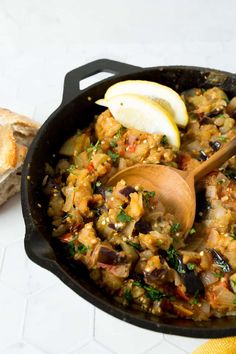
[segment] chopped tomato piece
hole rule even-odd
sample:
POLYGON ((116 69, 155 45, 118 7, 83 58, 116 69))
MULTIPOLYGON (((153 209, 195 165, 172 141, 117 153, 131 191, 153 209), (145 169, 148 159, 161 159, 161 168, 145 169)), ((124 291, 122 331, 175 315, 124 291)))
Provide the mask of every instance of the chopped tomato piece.
POLYGON ((95 171, 95 169, 92 162, 88 164, 87 169, 90 173, 95 171))
POLYGON ((129 145, 128 148, 129 153, 130 152, 134 152, 136 149, 136 145, 129 145))
POLYGON ((60 235, 60 240, 63 242, 67 243, 71 241, 73 237, 72 233, 67 233, 65 234, 61 236, 60 235))
POLYGON ((176 289, 177 295, 183 299, 183 300, 188 301, 189 299, 189 298, 184 291, 181 285, 179 285, 176 289))

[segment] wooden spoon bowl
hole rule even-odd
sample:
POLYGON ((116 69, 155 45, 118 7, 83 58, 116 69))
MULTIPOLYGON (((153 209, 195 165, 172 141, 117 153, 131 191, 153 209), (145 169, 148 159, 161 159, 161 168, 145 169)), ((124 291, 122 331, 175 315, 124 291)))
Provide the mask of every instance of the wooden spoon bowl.
POLYGON ((186 237, 194 222, 196 207, 196 202, 195 183, 214 169, 218 168, 226 161, 236 153, 236 138, 235 138, 229 142, 207 160, 203 162, 192 171, 183 171, 163 165, 145 164, 137 164, 131 167, 125 169, 119 172, 109 179, 108 184, 109 186, 113 186, 122 179, 129 185, 133 186, 138 185, 142 186, 146 191, 155 191, 156 195, 164 206, 166 211, 174 215, 176 219, 181 225, 181 229, 186 237))

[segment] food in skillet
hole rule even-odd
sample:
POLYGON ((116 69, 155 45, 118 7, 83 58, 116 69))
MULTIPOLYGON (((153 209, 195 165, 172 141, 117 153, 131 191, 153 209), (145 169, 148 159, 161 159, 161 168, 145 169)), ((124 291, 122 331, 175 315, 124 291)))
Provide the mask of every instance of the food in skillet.
MULTIPOLYGON (((90 276, 97 285, 125 306, 130 306, 158 315, 173 316, 198 320, 206 320, 214 315, 218 317, 236 314, 236 165, 234 156, 218 170, 213 172, 201 181, 201 190, 198 195, 198 208, 195 222, 184 245, 181 230, 181 225, 172 215, 167 214, 153 191, 146 191, 140 186, 130 186, 121 180, 113 188, 106 185, 106 181, 117 171, 138 163, 166 164, 185 170, 191 170, 218 150, 229 140, 236 136, 235 120, 236 116, 236 97, 230 101, 225 93, 216 86, 207 90, 196 88, 183 92, 181 96, 186 105, 190 119, 185 129, 180 129, 181 143, 180 148, 169 141, 168 136, 160 131, 156 134, 125 127, 114 117, 109 109, 99 115, 89 127, 77 133, 63 144, 60 150, 61 157, 54 169, 47 165, 47 174, 44 180, 45 193, 49 196, 48 214, 52 219, 53 231, 52 236, 63 244, 65 255, 79 264, 83 263, 89 271, 90 276)), ((173 118, 171 127, 175 129, 177 121, 173 118)))

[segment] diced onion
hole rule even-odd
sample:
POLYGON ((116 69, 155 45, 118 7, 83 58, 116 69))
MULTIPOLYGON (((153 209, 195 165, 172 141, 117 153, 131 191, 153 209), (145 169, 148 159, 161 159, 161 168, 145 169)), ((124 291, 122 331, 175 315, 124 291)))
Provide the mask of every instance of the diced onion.
POLYGON ((201 279, 204 285, 204 286, 208 286, 216 282, 217 280, 218 282, 218 278, 215 277, 213 272, 209 271, 206 271, 201 273, 201 279))
POLYGON ((206 192, 206 197, 212 199, 218 198, 217 197, 217 193, 216 186, 211 186, 211 185, 207 187, 206 192))

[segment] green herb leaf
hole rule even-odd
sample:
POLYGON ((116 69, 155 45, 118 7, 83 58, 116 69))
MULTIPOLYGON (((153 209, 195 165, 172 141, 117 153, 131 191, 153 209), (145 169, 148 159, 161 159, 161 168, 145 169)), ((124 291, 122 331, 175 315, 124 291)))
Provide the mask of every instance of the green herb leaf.
POLYGON ((196 304, 195 305, 199 303, 199 299, 198 298, 194 298, 192 302, 192 304, 196 304))
POLYGON ((124 130, 127 130, 123 127, 121 127, 118 131, 113 137, 114 138, 110 141, 110 145, 113 149, 114 148, 118 145, 117 144, 118 139, 122 138, 121 137, 122 132, 124 132, 124 130))
POLYGON ((82 254, 86 254, 89 249, 90 248, 84 245, 85 244, 81 244, 79 245, 78 245, 76 249, 77 251, 78 252, 82 254))
POLYGON ((139 281, 133 281, 132 285, 140 287, 143 287, 142 283, 139 281))
POLYGON ((73 257, 74 256, 76 252, 75 251, 75 247, 73 242, 69 242, 68 245, 68 250, 71 257, 73 257))
POLYGON ((142 248, 140 244, 132 242, 133 241, 126 241, 127 244, 131 246, 140 251, 141 249, 142 251, 142 248))
POLYGON ((113 188, 110 186, 109 186, 105 189, 109 192, 112 192, 113 188))
POLYGON ((143 196, 143 200, 146 207, 149 208, 151 207, 150 203, 150 199, 154 198, 156 193, 154 192, 156 191, 143 191, 142 196, 143 196))
POLYGON ((110 142, 110 146, 113 148, 115 148, 117 145, 117 143, 115 139, 112 139, 110 142))
POLYGON ((179 273, 181 274, 185 274, 186 272, 185 268, 182 262, 182 260, 177 252, 173 246, 166 251, 167 253, 167 259, 172 267, 179 273))
POLYGON ((236 304, 236 297, 233 301, 233 304, 236 304))
POLYGON ((126 288, 124 291, 124 297, 128 303, 129 304, 132 302, 133 298, 131 292, 131 290, 126 288))
POLYGON ((221 136, 217 138, 219 140, 223 142, 226 142, 228 139, 229 138, 225 136, 221 136))
POLYGON ((117 140, 121 138, 121 134, 125 132, 126 130, 126 128, 122 126, 121 126, 118 131, 113 138, 115 138, 117 140))
POLYGON ((181 226, 181 224, 179 223, 174 223, 171 225, 170 232, 172 233, 176 233, 180 230, 181 226))
POLYGON ((194 297, 192 301, 193 304, 198 304, 199 302, 199 290, 197 290, 194 295, 194 297))
POLYGON ((132 220, 132 217, 131 217, 125 213, 124 209, 122 208, 121 207, 120 211, 117 216, 117 221, 124 223, 129 222, 132 220))
POLYGON ((163 135, 161 139, 161 144, 165 146, 166 145, 168 145, 168 139, 166 135, 163 135))
POLYGON ((196 229, 193 227, 192 227, 189 233, 191 235, 195 233, 196 233, 196 229))
POLYGON ((218 181, 217 179, 217 184, 221 185, 221 184, 225 183, 225 179, 219 179, 218 181))
POLYGON ((77 167, 77 166, 73 164, 71 165, 70 166, 66 171, 73 174, 73 172, 77 167))
POLYGON ((196 265, 193 263, 188 263, 186 264, 188 269, 191 270, 195 269, 196 265))
POLYGON ((166 296, 163 292, 154 288, 153 287, 144 285, 143 287, 147 292, 146 296, 152 300, 153 301, 159 301, 166 296))
POLYGON ((90 155, 94 152, 95 152, 101 148, 101 144, 100 140, 97 140, 96 144, 95 145, 91 144, 90 145, 87 149, 88 150, 86 150, 89 155, 90 155))
POLYGON ((113 152, 110 150, 109 149, 107 153, 114 163, 119 157, 121 156, 117 153, 113 152))
POLYGON ((140 287, 146 290, 146 296, 152 300, 153 301, 159 301, 163 298, 166 297, 166 294, 165 294, 161 291, 150 286, 143 284, 139 281, 133 281, 133 283, 132 285, 139 287, 140 287))
POLYGON ((221 272, 219 273, 213 273, 213 275, 215 278, 219 278, 219 279, 223 277, 224 275, 225 274, 221 272))

